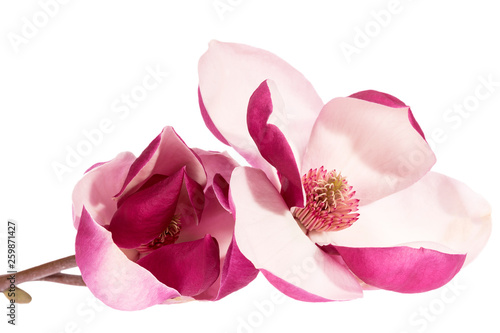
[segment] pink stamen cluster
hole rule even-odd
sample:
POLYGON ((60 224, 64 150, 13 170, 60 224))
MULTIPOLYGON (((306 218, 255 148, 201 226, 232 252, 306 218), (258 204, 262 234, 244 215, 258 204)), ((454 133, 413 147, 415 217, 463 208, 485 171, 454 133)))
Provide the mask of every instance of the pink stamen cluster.
POLYGON ((159 248, 165 245, 173 244, 179 237, 181 227, 180 222, 180 215, 176 215, 173 216, 171 221, 167 228, 157 237, 153 240, 147 244, 142 245, 136 249, 142 253, 147 253, 159 248))
POLYGON ((312 169, 302 177, 302 181, 306 195, 306 203, 304 208, 294 208, 292 212, 294 217, 303 224, 308 231, 338 231, 350 227, 358 218, 359 214, 355 213, 358 209, 359 200, 354 198, 355 191, 348 184, 346 178, 334 170, 329 172, 322 167, 318 169, 312 169))

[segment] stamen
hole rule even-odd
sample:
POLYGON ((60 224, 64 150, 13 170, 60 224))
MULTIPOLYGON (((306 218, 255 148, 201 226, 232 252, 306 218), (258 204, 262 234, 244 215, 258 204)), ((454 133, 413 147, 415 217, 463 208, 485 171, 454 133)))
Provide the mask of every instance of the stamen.
POLYGON ((144 244, 137 248, 138 252, 145 253, 150 252, 165 245, 176 243, 175 242, 179 237, 181 227, 180 220, 181 219, 179 214, 175 214, 172 218, 167 228, 157 237, 153 240, 147 244, 144 244))
POLYGON ((355 191, 348 184, 346 178, 334 170, 329 172, 322 167, 318 169, 312 169, 302 177, 302 181, 306 195, 306 204, 304 208, 294 208, 292 213, 296 220, 300 221, 308 231, 314 230, 319 231, 338 231, 350 227, 358 218, 359 214, 355 213, 358 209, 359 200, 354 198, 355 191))

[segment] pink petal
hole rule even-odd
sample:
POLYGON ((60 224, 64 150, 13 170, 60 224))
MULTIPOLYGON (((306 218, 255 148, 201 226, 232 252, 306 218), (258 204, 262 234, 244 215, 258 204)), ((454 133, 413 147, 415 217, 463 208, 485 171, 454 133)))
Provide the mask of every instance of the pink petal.
POLYGON ((115 193, 116 197, 122 197, 127 195, 127 193, 134 193, 152 174, 157 174, 169 176, 176 172, 181 168, 186 166, 187 174, 200 185, 204 186, 206 182, 206 175, 202 165, 197 156, 184 142, 177 134, 172 127, 165 127, 157 138, 153 140, 132 165, 123 186, 119 192, 115 193))
POLYGON ((212 188, 209 188, 206 193, 206 205, 199 225, 185 225, 183 224, 178 242, 186 242, 198 239, 209 233, 219 242, 220 268, 220 274, 218 278, 206 291, 194 298, 201 300, 218 300, 245 286, 255 278, 258 272, 250 261, 243 256, 234 242, 233 238, 234 226, 234 219, 231 213, 224 209, 214 195, 212 188))
POLYGON ((322 251, 308 239, 292 216, 285 202, 261 170, 245 167, 237 167, 233 173, 230 185, 230 203, 236 217, 235 232, 235 238, 241 253, 251 261, 257 269, 264 270, 276 277, 272 282, 281 281, 277 287, 291 297, 299 299, 310 300, 310 294, 329 300, 347 300, 362 296, 362 289, 355 278, 346 267, 322 251), (291 284, 297 288, 287 288, 291 284))
POLYGON ((175 289, 184 296, 196 296, 208 289, 217 279, 220 271, 219 248, 216 240, 208 234, 203 238, 195 241, 166 245, 154 251, 150 254, 137 261, 137 264, 145 268, 149 271, 161 282, 170 287, 175 289))
MULTIPOLYGON (((396 108, 407 107, 402 101, 391 95, 373 90, 366 90, 353 94, 348 97, 356 98, 372 102, 396 108)), ((425 136, 421 128, 414 117, 412 113, 410 108, 408 108, 408 118, 410 122, 416 131, 425 139, 425 136)))
POLYGON ((239 166, 238 162, 237 162, 226 152, 207 151, 193 147, 193 151, 198 155, 202 162, 205 169, 207 175, 207 179, 206 188, 210 187, 213 183, 213 179, 216 174, 220 174, 226 181, 229 181, 233 170, 235 167, 239 166))
POLYGON ((193 219, 197 222, 201 219, 201 215, 204 207, 205 201, 205 197, 202 186, 196 182, 190 177, 185 172, 184 177, 184 183, 183 192, 186 195, 181 195, 179 199, 178 209, 178 213, 180 213, 184 219, 188 216, 193 219))
POLYGON ((72 195, 74 220, 75 228, 78 228, 80 221, 80 215, 84 205, 89 212, 100 225, 108 225, 112 217, 116 210, 116 201, 112 198, 120 189, 125 179, 129 169, 136 157, 131 153, 127 152, 118 155, 112 160, 106 163, 96 166, 87 172, 76 185, 72 195))
POLYGON ((207 111, 202 98, 200 88, 198 88, 198 98, 200 110, 201 111, 202 117, 207 127, 215 137, 223 143, 227 145, 230 145, 227 141, 222 135, 217 128, 210 117, 207 111))
POLYGON ((200 158, 205 168, 207 175, 207 183, 205 189, 205 191, 212 188, 219 201, 224 208, 229 211, 228 195, 229 189, 229 183, 233 169, 239 165, 227 152, 206 151, 201 149, 194 148, 193 150, 200 158))
POLYGON ((160 235, 169 225, 177 207, 178 198, 182 187, 185 172, 184 168, 170 177, 166 177, 150 186, 140 190, 126 198, 121 204, 112 219, 108 230, 112 233, 114 242, 120 247, 125 248, 135 248, 141 245, 148 243, 160 235))
POLYGON ((356 196, 360 201, 360 205, 364 205, 406 188, 418 180, 427 173, 435 162, 435 157, 427 143, 413 127, 408 119, 408 107, 397 109, 354 98, 336 98, 325 105, 318 118, 313 129, 302 169, 304 175, 308 170, 323 166, 330 171, 335 169, 345 176, 356 192, 356 196))
MULTIPOLYGON (((417 293, 432 290, 440 287, 447 283, 456 275, 463 265, 466 255, 460 254, 449 254, 423 248, 417 249, 405 246, 384 248, 359 248, 335 246, 350 270, 369 285, 388 290, 405 293, 417 293)), ((325 247, 333 247, 331 244, 325 247)))
POLYGON ((390 247, 398 245, 408 245, 414 247, 427 247, 442 252, 467 254, 466 264, 473 260, 479 253, 484 246, 491 233, 491 207, 481 196, 474 192, 464 184, 451 178, 431 171, 418 182, 406 189, 366 206, 360 207, 359 211, 360 217, 350 228, 337 232, 309 233, 310 238, 321 245, 330 244, 352 247, 390 247))
POLYGON ((222 272, 219 292, 214 300, 218 300, 244 287, 257 277, 259 271, 255 267, 242 253, 241 253, 233 237, 233 239, 228 249, 224 262, 222 272))
POLYGON ((220 205, 212 190, 206 193, 206 203, 205 208, 202 214, 200 223, 196 225, 192 223, 185 223, 181 219, 181 231, 177 243, 193 241, 202 238, 207 234, 210 234, 217 239, 221 252, 219 256, 224 257, 233 236, 234 224, 234 219, 232 215, 222 207, 220 205))
POLYGON ((225 209, 229 212, 230 212, 229 196, 229 184, 220 174, 216 174, 213 179, 213 189, 214 193, 222 207, 225 209))
POLYGON ((248 129, 259 150, 260 154, 272 165, 275 167, 278 172, 281 185, 281 194, 289 207, 304 207, 304 199, 301 178, 294 154, 285 137, 278 127, 272 124, 267 123, 273 110, 273 102, 271 98, 271 93, 267 81, 263 81, 250 98, 247 117, 248 129))
POLYGON ((282 131, 290 134, 289 138, 298 152, 298 156, 302 156, 306 147, 308 138, 315 119, 323 104, 320 98, 311 85, 304 76, 288 64, 270 52, 244 45, 212 41, 207 52, 202 56, 199 62, 199 71, 201 100, 206 110, 207 117, 210 119, 209 128, 215 127, 220 135, 244 157, 253 165, 262 169, 274 182, 272 170, 267 163, 260 155, 255 144, 249 134, 247 128, 247 107, 250 96, 262 81, 269 79, 274 81, 279 88, 286 108, 282 114, 274 114, 282 131))
POLYGON ((160 304, 169 299, 181 296, 178 292, 158 281, 150 272, 128 259, 122 251, 115 245, 109 232, 98 224, 83 207, 83 209, 76 239, 76 260, 86 285, 95 296, 110 307, 121 310, 140 310, 156 304, 160 304))

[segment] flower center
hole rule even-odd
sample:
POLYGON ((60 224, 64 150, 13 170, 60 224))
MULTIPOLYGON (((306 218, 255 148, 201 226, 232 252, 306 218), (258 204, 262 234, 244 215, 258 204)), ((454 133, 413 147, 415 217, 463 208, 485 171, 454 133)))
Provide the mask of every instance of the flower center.
POLYGON ((306 203, 304 208, 294 208, 292 211, 293 216, 309 231, 338 231, 350 227, 358 218, 359 214, 355 213, 358 209, 359 200, 354 198, 355 191, 348 184, 346 178, 334 170, 329 172, 322 167, 318 169, 312 169, 302 177, 302 181, 306 195, 306 203))
POLYGON ((168 226, 160 235, 150 242, 146 244, 144 244, 137 248, 138 252, 145 253, 150 252, 161 247, 165 245, 173 244, 179 237, 181 227, 180 220, 181 219, 179 214, 175 214, 172 218, 168 226))

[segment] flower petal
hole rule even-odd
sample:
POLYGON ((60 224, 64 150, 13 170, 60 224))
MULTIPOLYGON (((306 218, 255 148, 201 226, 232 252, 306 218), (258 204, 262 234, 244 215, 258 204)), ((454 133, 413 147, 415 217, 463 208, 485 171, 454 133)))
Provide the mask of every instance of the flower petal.
POLYGON ((219 248, 216 240, 207 234, 204 238, 195 241, 166 245, 154 251, 150 254, 138 260, 137 264, 145 268, 149 271, 160 281, 166 285, 175 289, 184 296, 195 296, 201 293, 210 287, 216 280, 220 272, 219 248))
POLYGON ((205 202, 205 196, 203 191, 203 187, 186 174, 185 172, 184 177, 184 185, 181 192, 176 213, 180 213, 184 220, 188 218, 192 220, 196 223, 200 221, 205 202))
POLYGON ((259 271, 255 267, 241 252, 238 247, 233 237, 224 260, 222 272, 219 292, 214 300, 218 300, 244 287, 257 277, 259 271))
POLYGON ((216 174, 220 174, 226 181, 229 181, 233 170, 235 167, 239 166, 238 162, 236 161, 226 152, 207 151, 197 148, 193 148, 193 150, 199 157, 205 169, 207 175, 207 179, 206 188, 211 187, 213 179, 216 174))
POLYGON ((464 184, 454 179, 431 171, 417 183, 406 189, 366 206, 360 207, 359 211, 360 217, 350 228, 337 232, 309 233, 310 238, 321 245, 330 244, 352 247, 389 247, 399 245, 409 245, 413 247, 421 247, 431 248, 442 252, 467 254, 466 264, 473 260, 479 253, 484 246, 491 232, 491 207, 481 196, 474 192, 464 184), (445 248, 453 250, 447 252, 445 248))
MULTIPOLYGON (((464 263, 466 255, 462 254, 450 254, 423 248, 416 249, 404 246, 384 248, 361 248, 334 246, 352 272, 369 285, 388 290, 405 293, 417 293, 432 290, 440 287, 449 282, 459 271, 464 263)), ((331 244, 325 247, 333 247, 331 244)))
POLYGON ((408 107, 397 109, 374 103, 354 98, 336 98, 325 105, 316 122, 312 132, 302 169, 303 174, 309 170, 323 166, 327 169, 340 171, 357 193, 356 197, 360 200, 360 205, 364 205, 406 188, 417 181, 430 170, 435 161, 435 157, 427 143, 413 127, 408 119, 408 107))
MULTIPOLYGON (((202 238, 209 233, 216 239, 219 245, 219 250, 221 274, 226 274, 224 270, 225 265, 225 258, 231 257, 230 248, 233 236, 234 228, 234 219, 232 215, 220 205, 218 200, 214 194, 211 186, 205 193, 206 201, 206 205, 202 215, 201 221, 198 225, 192 224, 186 224, 182 221, 182 227, 178 242, 188 242, 202 238)), ((222 295, 218 298, 219 290, 221 287, 221 283, 226 283, 220 274, 219 278, 204 292, 196 297, 196 299, 211 300, 220 299, 222 295)), ((231 274, 231 279, 235 279, 233 288, 236 288, 240 280, 253 279, 251 275, 253 271, 245 270, 231 274)), ((235 290, 230 287, 226 287, 226 295, 235 290)))
POLYGON ((113 234, 113 239, 118 246, 124 248, 135 248, 141 245, 148 243, 160 235, 169 225, 177 207, 178 198, 181 191, 185 172, 184 167, 173 175, 157 182, 129 196, 123 201, 114 215, 109 226, 109 231, 113 234))
POLYGON ((293 151, 284 135, 277 126, 267 123, 273 110, 273 102, 271 96, 271 92, 267 81, 263 81, 251 96, 249 101, 247 119, 249 132, 257 146, 261 155, 272 165, 275 167, 278 173, 281 185, 281 194, 288 206, 292 207, 296 206, 300 207, 304 207, 304 197, 301 178, 293 151))
POLYGON ((245 167, 239 167, 234 170, 230 185, 230 202, 236 218, 235 231, 235 238, 241 253, 251 261, 257 269, 264 270, 296 288, 281 288, 282 284, 277 286, 281 291, 294 298, 308 300, 304 295, 313 295, 330 300, 347 300, 362 296, 362 290, 354 276, 341 264, 322 251, 312 242, 308 238, 297 224, 282 198, 261 170, 245 167))
POLYGON ((229 189, 229 182, 233 169, 239 165, 227 152, 206 151, 195 147, 193 150, 200 158, 205 168, 207 175, 207 183, 205 188, 205 192, 209 190, 212 187, 219 201, 224 208, 229 211, 228 195, 229 189))
POLYGON ((186 166, 186 171, 189 176, 200 185, 204 186, 206 182, 206 175, 203 167, 198 157, 184 142, 177 134, 172 127, 165 127, 162 131, 150 144, 142 153, 132 165, 124 183, 119 192, 114 194, 117 198, 121 198, 127 195, 127 193, 133 193, 152 175, 157 174, 169 176, 176 172, 181 168, 186 166))
POLYGON ((120 189, 125 179, 129 169, 136 157, 131 153, 126 152, 118 155, 112 160, 108 162, 94 167, 86 173, 76 185, 72 193, 73 209, 73 217, 75 228, 78 228, 80 221, 80 215, 84 205, 89 213, 94 217, 95 221, 101 225, 108 225, 112 217, 116 210, 116 201, 112 198, 120 189))
POLYGON ((202 99, 200 88, 198 86, 198 97, 199 105, 202 116, 203 119, 207 127, 215 137, 223 143, 227 145, 230 145, 227 141, 222 135, 217 128, 210 117, 202 99))
MULTIPOLYGON (((406 107, 407 105, 397 98, 391 95, 373 90, 366 90, 353 94, 348 97, 356 98, 396 108, 406 107)), ((416 120, 413 115, 410 108, 408 106, 408 118, 411 124, 418 133, 425 139, 425 136, 421 128, 416 120)))
POLYGON ((213 179, 213 190, 219 202, 223 208, 230 212, 229 195, 229 184, 220 174, 216 174, 213 179))
POLYGON ((156 304, 162 303, 169 299, 181 296, 178 292, 158 281, 150 272, 128 259, 122 251, 115 245, 109 232, 95 221, 84 208, 83 208, 76 238, 76 244, 75 248, 77 264, 81 272, 83 280, 92 293, 105 304, 113 308, 121 310, 140 310, 156 304))
POLYGON ((282 120, 279 127, 285 132, 290 133, 290 140, 296 148, 299 156, 303 155, 312 126, 323 104, 320 98, 311 85, 304 76, 284 61, 270 52, 244 45, 212 41, 207 52, 199 60, 199 70, 201 101, 205 108, 207 116, 210 120, 206 125, 210 128, 215 127, 220 135, 215 135, 224 138, 223 142, 228 142, 239 153, 248 160, 250 164, 265 171, 268 176, 274 183, 273 174, 268 164, 260 155, 255 144, 249 134, 247 127, 247 107, 249 99, 256 88, 265 80, 269 79, 274 81, 279 88, 284 104, 285 113, 276 118, 282 120))

